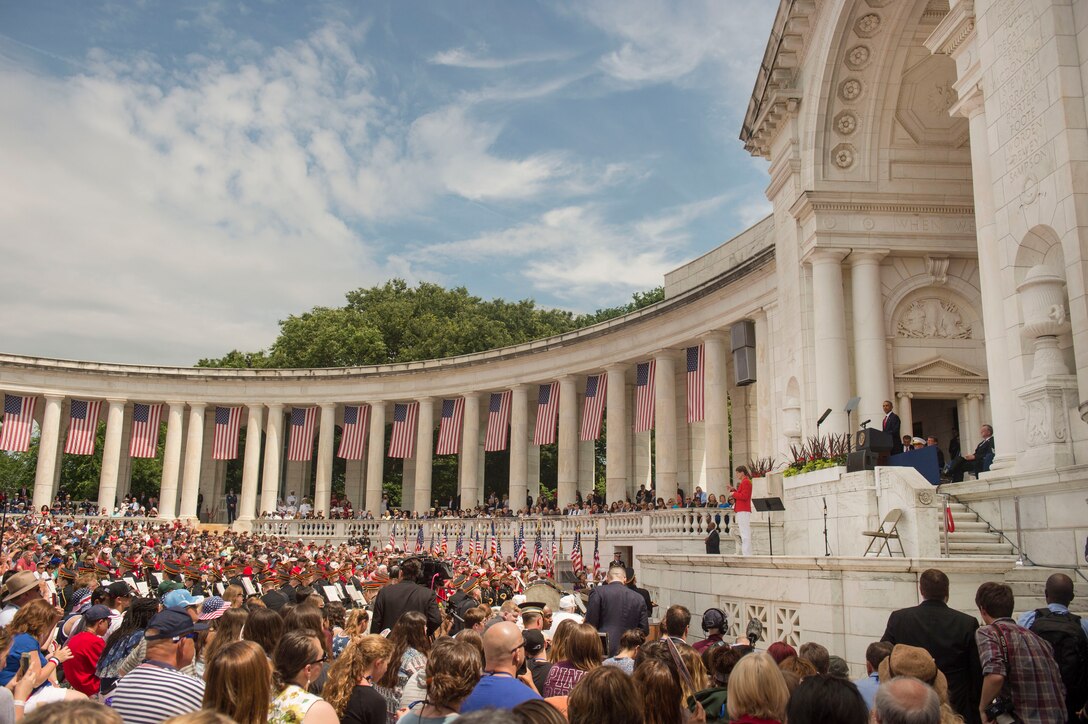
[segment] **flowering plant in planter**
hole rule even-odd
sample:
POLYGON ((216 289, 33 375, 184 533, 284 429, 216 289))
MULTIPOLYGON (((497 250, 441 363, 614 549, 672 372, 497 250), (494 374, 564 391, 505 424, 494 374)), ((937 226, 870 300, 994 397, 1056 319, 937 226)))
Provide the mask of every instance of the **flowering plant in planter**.
POLYGON ((777 466, 776 459, 772 456, 770 457, 758 458, 748 461, 745 465, 748 469, 753 479, 764 477, 775 470, 777 466))
POLYGON ((813 436, 799 446, 791 445, 790 450, 793 460, 783 473, 784 477, 789 477, 817 470, 845 465, 850 446, 850 437, 848 433, 819 436, 813 436))

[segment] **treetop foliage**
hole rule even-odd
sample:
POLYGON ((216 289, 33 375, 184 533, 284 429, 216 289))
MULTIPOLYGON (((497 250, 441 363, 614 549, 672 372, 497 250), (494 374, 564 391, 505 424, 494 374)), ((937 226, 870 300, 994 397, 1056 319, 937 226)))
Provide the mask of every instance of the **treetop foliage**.
POLYGON ((347 292, 344 307, 318 307, 280 321, 280 333, 269 349, 255 352, 232 351, 220 358, 199 360, 197 367, 223 367, 282 368, 359 366, 436 359, 500 348, 567 332, 630 313, 665 299, 662 287, 635 293, 628 304, 598 310, 591 314, 575 314, 569 311, 541 308, 531 298, 512 302, 501 299, 486 300, 470 294, 465 287, 447 288, 423 281, 413 288, 401 279, 393 279, 382 285, 347 292))

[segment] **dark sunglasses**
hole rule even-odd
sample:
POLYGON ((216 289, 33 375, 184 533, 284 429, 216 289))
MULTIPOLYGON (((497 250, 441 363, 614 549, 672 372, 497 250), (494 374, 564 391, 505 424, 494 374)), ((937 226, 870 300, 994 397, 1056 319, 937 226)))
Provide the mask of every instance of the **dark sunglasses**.
POLYGON ((328 653, 324 653, 321 658, 311 662, 307 665, 311 665, 320 663, 324 663, 328 661, 328 653))

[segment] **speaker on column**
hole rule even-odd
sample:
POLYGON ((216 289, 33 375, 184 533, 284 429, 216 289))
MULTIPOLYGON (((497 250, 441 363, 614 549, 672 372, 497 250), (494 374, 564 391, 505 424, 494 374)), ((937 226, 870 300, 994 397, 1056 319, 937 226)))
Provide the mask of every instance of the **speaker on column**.
POLYGON ((731 326, 731 346, 733 357, 736 387, 745 386, 756 383, 756 358, 754 321, 744 320, 731 326))

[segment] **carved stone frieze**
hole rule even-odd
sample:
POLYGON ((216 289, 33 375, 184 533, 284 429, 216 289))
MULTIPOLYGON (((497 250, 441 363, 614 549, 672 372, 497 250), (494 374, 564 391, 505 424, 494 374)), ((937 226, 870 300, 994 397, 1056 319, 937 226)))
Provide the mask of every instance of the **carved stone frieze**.
POLYGON ((871 59, 871 52, 868 46, 864 45, 856 45, 848 51, 845 59, 845 63, 850 69, 855 71, 864 69, 869 63, 871 59))
POLYGON ((843 111, 838 114, 835 119, 835 130, 842 135, 851 135, 857 130, 858 124, 857 116, 852 111, 843 111))
POLYGON ((856 78, 848 78, 840 84, 839 93, 840 98, 845 101, 850 102, 856 101, 862 94, 863 88, 861 81, 856 78))
POLYGON ((955 304, 947 300, 936 298, 927 298, 914 301, 901 315, 896 326, 897 336, 908 338, 937 339, 969 339, 972 335, 972 326, 964 322, 961 313, 955 304))
POLYGON ((841 169, 847 169, 854 165, 856 154, 854 147, 848 143, 842 143, 833 148, 832 157, 834 162, 837 167, 841 169))
POLYGON ((868 13, 858 18, 854 25, 854 31, 859 37, 868 38, 875 36, 880 30, 882 20, 878 13, 868 13))

